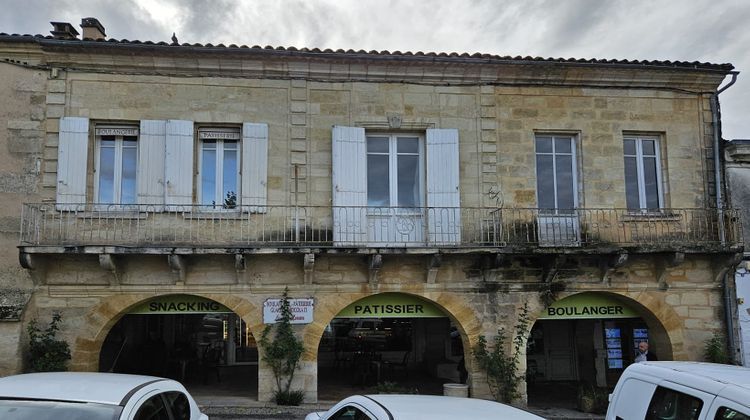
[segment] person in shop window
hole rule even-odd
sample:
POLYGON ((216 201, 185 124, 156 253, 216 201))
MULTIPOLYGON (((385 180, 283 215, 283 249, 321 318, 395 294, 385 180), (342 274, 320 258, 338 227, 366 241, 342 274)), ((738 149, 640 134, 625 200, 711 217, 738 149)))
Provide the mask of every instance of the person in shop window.
POLYGON ((653 352, 649 351, 649 346, 648 342, 642 341, 638 343, 638 350, 634 361, 637 363, 648 361, 654 361, 658 360, 657 356, 653 352))

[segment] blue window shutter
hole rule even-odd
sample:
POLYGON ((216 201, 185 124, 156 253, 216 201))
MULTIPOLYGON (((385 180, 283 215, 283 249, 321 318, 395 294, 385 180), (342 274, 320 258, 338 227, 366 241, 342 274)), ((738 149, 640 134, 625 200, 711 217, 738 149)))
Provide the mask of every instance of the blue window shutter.
POLYGON ((426 164, 428 220, 428 242, 432 244, 439 244, 448 245, 460 243, 461 231, 461 218, 459 180, 459 162, 458 129, 427 129, 426 134, 426 164))
POLYGON ((88 153, 89 119, 77 117, 64 117, 60 119, 56 198, 58 210, 75 210, 83 208, 76 205, 86 203, 86 186, 88 153))
POLYGON ((354 127, 334 126, 332 134, 332 197, 334 209, 334 224, 333 233, 334 243, 339 246, 366 244, 367 228, 366 222, 367 186, 366 138, 364 128, 354 127))
POLYGON ((242 170, 241 181, 241 204, 243 211, 258 212, 264 212, 267 204, 267 182, 268 160, 268 124, 244 123, 242 133, 242 159, 241 166, 242 170))

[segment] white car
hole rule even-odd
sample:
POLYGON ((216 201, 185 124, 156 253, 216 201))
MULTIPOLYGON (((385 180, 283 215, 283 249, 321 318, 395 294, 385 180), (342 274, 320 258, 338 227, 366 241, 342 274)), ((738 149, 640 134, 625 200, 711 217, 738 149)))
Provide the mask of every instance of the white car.
POLYGON ((208 420, 207 416, 201 413, 195 401, 180 383, 173 380, 148 376, 85 372, 57 372, 24 374, 0 378, 0 420, 73 420, 77 419, 96 420, 208 420))
POLYGON ((642 418, 691 420, 696 419, 739 420, 750 419, 750 369, 738 366, 695 362, 673 362, 645 362, 632 364, 623 373, 610 397, 610 402, 606 416, 607 420, 642 418))
POLYGON ((394 420, 427 419, 434 420, 457 419, 488 420, 492 419, 525 420, 538 420, 543 418, 517 408, 491 401, 479 399, 441 396, 411 395, 377 394, 379 395, 355 395, 342 400, 326 412, 309 413, 304 420, 394 420))

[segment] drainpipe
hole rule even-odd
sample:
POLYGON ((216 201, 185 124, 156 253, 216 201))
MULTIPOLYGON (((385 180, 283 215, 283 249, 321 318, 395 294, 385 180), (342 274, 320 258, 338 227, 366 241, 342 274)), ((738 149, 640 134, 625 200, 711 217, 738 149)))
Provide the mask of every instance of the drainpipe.
MULTIPOLYGON (((718 96, 736 82, 739 72, 735 71, 728 73, 732 76, 728 84, 718 90, 711 97, 710 103, 711 107, 713 131, 714 145, 715 182, 716 200, 716 204, 718 215, 719 238, 722 245, 726 245, 726 239, 724 221, 724 201, 722 195, 722 188, 720 140, 719 131, 720 131, 719 108, 719 103, 718 96)), ((728 279, 729 273, 733 273, 736 270, 727 270, 724 274, 722 280, 724 299, 724 312, 727 331, 727 346, 732 361, 736 360, 736 345, 734 339, 734 327, 732 309, 732 297, 729 288, 729 283, 728 279)))
POLYGON ((724 201, 722 195, 722 188, 720 140, 719 134, 720 128, 718 95, 733 85, 736 81, 739 72, 734 71, 730 73, 732 77, 729 83, 712 95, 710 101, 712 117, 714 144, 715 183, 716 197, 716 207, 718 212, 719 232, 720 241, 722 245, 726 244, 723 213, 724 207, 724 201))

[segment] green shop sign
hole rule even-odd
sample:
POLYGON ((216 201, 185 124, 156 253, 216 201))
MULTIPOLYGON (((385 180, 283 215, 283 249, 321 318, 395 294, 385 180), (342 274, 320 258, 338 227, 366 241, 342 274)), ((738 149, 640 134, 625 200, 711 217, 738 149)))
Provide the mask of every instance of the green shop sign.
POLYGON ((639 314, 620 301, 606 295, 595 293, 582 293, 568 297, 556 302, 546 309, 543 314, 539 319, 549 320, 562 319, 600 319, 623 318, 639 318, 639 314))
POLYGON ((425 318, 446 317, 446 314, 434 304, 416 296, 398 293, 384 293, 367 297, 351 304, 342 310, 337 316, 339 318, 425 318))
POLYGON ((169 295, 162 296, 148 300, 137 305, 128 312, 131 314, 191 314, 216 313, 231 313, 232 311, 223 305, 210 299, 189 295, 169 295))

